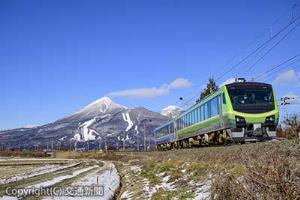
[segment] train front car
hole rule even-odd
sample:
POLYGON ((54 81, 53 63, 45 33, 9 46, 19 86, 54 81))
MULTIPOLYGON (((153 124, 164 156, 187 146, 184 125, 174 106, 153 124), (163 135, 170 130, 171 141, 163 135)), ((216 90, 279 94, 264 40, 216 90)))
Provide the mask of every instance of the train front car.
POLYGON ((227 132, 232 140, 238 142, 261 141, 271 139, 276 136, 276 129, 278 122, 279 118, 279 114, 276 100, 274 92, 270 84, 253 82, 236 82, 224 86, 224 91, 226 103, 226 108, 223 114, 224 121, 224 125, 228 127, 227 132))

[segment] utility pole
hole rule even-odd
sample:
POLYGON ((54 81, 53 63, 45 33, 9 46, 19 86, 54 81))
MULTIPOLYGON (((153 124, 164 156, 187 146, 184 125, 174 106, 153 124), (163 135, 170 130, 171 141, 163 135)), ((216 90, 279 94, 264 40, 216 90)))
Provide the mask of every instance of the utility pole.
POLYGON ((146 128, 144 123, 144 151, 146 151, 146 128))
POLYGON ((288 97, 283 97, 279 100, 281 100, 281 106, 283 106, 286 117, 285 115, 286 119, 288 116, 287 110, 286 109, 286 105, 290 105, 292 103, 289 101, 296 99, 294 97, 290 97, 286 96, 288 97))
POLYGON ((139 141, 138 132, 136 136, 137 138, 137 151, 139 151, 139 141))
POLYGON ((61 149, 61 142, 59 142, 58 145, 58 151, 62 150, 61 149))
POLYGON ((123 151, 125 151, 125 138, 123 138, 123 151))
MULTIPOLYGON (((146 131, 146 126, 144 123, 144 151, 148 150, 147 149, 146 140, 146 135, 147 129, 146 131)), ((148 123, 150 123, 153 121, 150 119, 146 121, 150 122, 148 123)), ((150 146, 150 143, 149 144, 150 146)))
POLYGON ((148 141, 149 139, 148 144, 149 145, 148 148, 149 146, 148 150, 150 150, 151 144, 151 136, 149 137, 148 135, 148 141))

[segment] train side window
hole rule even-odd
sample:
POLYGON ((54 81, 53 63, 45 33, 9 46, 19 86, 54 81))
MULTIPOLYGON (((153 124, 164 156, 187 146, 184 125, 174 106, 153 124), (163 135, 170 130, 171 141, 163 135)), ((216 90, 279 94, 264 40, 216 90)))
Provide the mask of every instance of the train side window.
POLYGON ((226 100, 224 92, 222 95, 223 104, 226 104, 226 100))
POLYGON ((200 108, 199 106, 200 114, 200 122, 203 121, 203 111, 202 113, 203 109, 202 110, 203 106, 201 106, 200 108))
POLYGON ((204 110, 204 105, 202 105, 201 108, 201 121, 204 121, 205 117, 204 110))
POLYGON ((189 115, 187 113, 185 116, 186 120, 185 123, 185 127, 189 126, 189 115))
POLYGON ((211 117, 218 115, 218 97, 216 97, 212 99, 211 102, 211 117))
POLYGON ((195 116, 196 113, 194 109, 192 113, 193 113, 193 122, 192 120, 193 124, 195 124, 196 120, 196 114, 195 116))
POLYGON ((180 129, 184 128, 183 127, 182 125, 184 124, 182 123, 183 121, 181 117, 180 119, 180 129))
POLYGON ((183 126, 183 119, 181 117, 181 129, 185 128, 183 126))
POLYGON ((197 116, 196 109, 194 109, 193 112, 194 118, 193 123, 195 124, 197 121, 197 116))
POLYGON ((208 119, 207 118, 207 104, 204 104, 203 110, 204 116, 204 120, 208 119))
POLYGON ((211 101, 209 101, 207 102, 208 112, 208 118, 212 117, 211 116, 211 101))
POLYGON ((200 107, 197 108, 198 121, 196 122, 200 122, 201 120, 200 107))

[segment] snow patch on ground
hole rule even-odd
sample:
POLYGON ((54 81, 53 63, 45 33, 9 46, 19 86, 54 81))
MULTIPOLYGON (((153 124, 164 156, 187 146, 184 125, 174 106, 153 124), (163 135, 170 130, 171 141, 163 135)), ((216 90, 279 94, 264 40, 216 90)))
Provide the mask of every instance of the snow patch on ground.
POLYGON ((80 174, 95 168, 98 166, 92 166, 90 167, 89 167, 75 171, 71 174, 66 175, 64 176, 56 177, 52 179, 42 183, 40 183, 33 185, 29 186, 28 188, 34 187, 35 188, 43 187, 44 188, 49 187, 56 184, 61 182, 67 179, 68 179, 78 176, 80 174))
POLYGON ((132 197, 133 193, 128 191, 126 191, 122 193, 121 198, 121 199, 125 199, 128 200, 132 199, 132 197))
POLYGON ((197 200, 203 200, 210 199, 211 192, 210 194, 211 181, 209 180, 208 180, 201 182, 196 182, 192 180, 188 182, 189 188, 191 188, 194 192, 195 195, 194 199, 197 200))
POLYGON ((33 169, 35 170, 27 173, 25 173, 16 175, 7 179, 1 179, 0 177, 0 184, 4 184, 9 183, 14 181, 18 181, 21 180, 35 176, 41 175, 46 173, 53 172, 75 166, 78 164, 76 163, 74 164, 72 164, 63 166, 51 165, 47 165, 33 169))
POLYGON ((71 186, 103 186, 104 190, 104 196, 84 197, 73 197, 69 196, 59 197, 47 197, 43 199, 47 199, 45 200, 52 199, 50 200, 57 199, 63 200, 72 199, 94 199, 107 200, 112 199, 117 189, 119 188, 120 184, 120 179, 116 169, 113 163, 108 162, 104 162, 104 166, 102 167, 98 170, 85 176, 78 181, 71 184, 71 186))
MULTIPOLYGON (((169 182, 170 177, 169 175, 164 177, 163 176, 161 184, 156 185, 152 187, 151 187, 150 183, 148 179, 145 179, 143 180, 144 184, 144 190, 147 194, 147 198, 151 199, 152 195, 158 191, 159 189, 163 189, 167 191, 172 191, 176 190, 176 187, 174 182, 169 182)), ((162 176, 162 172, 161 174, 158 174, 158 176, 162 176)))
POLYGON ((211 185, 210 181, 206 181, 208 182, 198 183, 196 183, 196 186, 197 188, 195 192, 195 198, 193 199, 198 200, 204 200, 209 199, 210 195, 211 195, 210 191, 210 187, 211 185))
MULTIPOLYGON (((154 193, 155 193, 161 189, 162 189, 166 191, 174 191, 178 189, 175 182, 170 182, 170 176, 165 174, 166 173, 161 173, 156 175, 161 178, 161 183, 157 185, 153 186, 151 185, 149 180, 145 178, 146 179, 143 179, 144 186, 144 190, 147 195, 147 199, 151 199, 154 193)), ((207 180, 209 181, 199 182, 189 181, 188 184, 188 188, 192 191, 194 191, 194 195, 195 195, 193 199, 198 200, 205 200, 210 198, 211 192, 210 194, 211 181, 207 180)))
POLYGON ((130 166, 131 171, 135 172, 133 173, 138 173, 142 171, 141 166, 130 166))
POLYGON ((2 200, 18 200, 18 198, 16 197, 6 196, 1 197, 2 200))
POLYGON ((151 187, 150 185, 150 181, 147 179, 143 179, 144 187, 145 188, 143 188, 147 195, 147 199, 151 199, 152 195, 156 192, 157 192, 157 188, 155 187, 151 187))
POLYGON ((128 123, 128 125, 125 131, 127 132, 128 131, 132 128, 133 124, 133 122, 131 121, 129 113, 128 112, 126 113, 122 113, 123 119, 124 121, 128 123))

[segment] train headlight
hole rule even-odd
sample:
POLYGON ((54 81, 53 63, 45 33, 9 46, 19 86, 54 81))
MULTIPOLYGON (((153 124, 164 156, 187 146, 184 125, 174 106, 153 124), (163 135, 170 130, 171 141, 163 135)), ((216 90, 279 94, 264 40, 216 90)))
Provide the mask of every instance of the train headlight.
POLYGON ((246 121, 244 117, 236 116, 235 115, 235 120, 236 124, 238 127, 243 126, 247 125, 246 124, 246 121))
POLYGON ((245 118, 238 116, 234 117, 236 118, 236 123, 239 124, 245 124, 246 123, 245 118))
POLYGON ((269 122, 274 122, 275 120, 275 115, 273 115, 265 118, 267 119, 264 121, 269 122))

